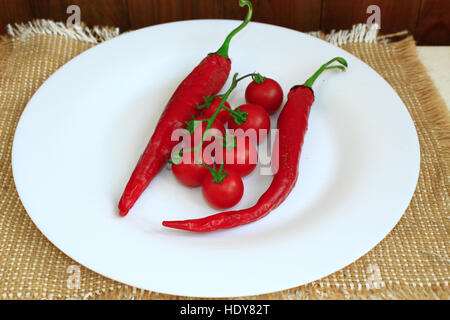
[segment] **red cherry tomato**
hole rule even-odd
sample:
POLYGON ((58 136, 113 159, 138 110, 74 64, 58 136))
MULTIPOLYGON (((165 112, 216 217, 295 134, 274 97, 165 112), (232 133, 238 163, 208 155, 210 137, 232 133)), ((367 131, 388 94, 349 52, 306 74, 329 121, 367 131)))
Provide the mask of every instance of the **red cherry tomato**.
MULTIPOLYGON (((202 117, 206 118, 204 119, 211 118, 217 109, 219 105, 222 101, 222 98, 218 97, 216 97, 213 101, 209 108, 205 109, 203 109, 202 113, 202 117)), ((229 111, 225 109, 221 109, 218 114, 216 119, 217 119, 224 124, 226 124, 230 119, 229 111)), ((230 109, 232 109, 231 108, 230 104, 226 101, 224 104, 224 106, 230 109)))
POLYGON ((213 177, 211 173, 208 173, 205 177, 202 184, 202 192, 205 199, 209 205, 216 209, 221 210, 227 209, 237 204, 241 199, 243 195, 244 187, 242 179, 238 173, 230 169, 227 169, 228 174, 221 183, 213 182, 213 177))
MULTIPOLYGON (((172 164, 172 171, 177 180, 184 185, 190 187, 196 187, 201 186, 205 176, 209 173, 209 169, 197 163, 201 161, 195 161, 195 151, 183 153, 183 155, 180 163, 176 164, 172 164)), ((213 162, 211 157, 206 154, 202 154, 202 158, 201 162, 210 166, 211 166, 213 162)))
POLYGON ((246 90, 245 95, 247 103, 251 103, 260 105, 270 114, 275 113, 280 107, 282 103, 283 99, 283 92, 281 86, 277 82, 270 78, 266 78, 264 82, 260 83, 253 81, 250 83, 246 90))
POLYGON ((246 176, 252 172, 255 168, 257 163, 258 157, 258 152, 255 144, 247 139, 238 139, 236 148, 222 148, 222 155, 216 154, 215 162, 218 164, 224 164, 224 170, 230 169, 236 171, 242 177, 246 176))
MULTIPOLYGON (((268 133, 270 129, 270 119, 269 115, 266 110, 262 107, 256 104, 246 104, 239 107, 240 110, 247 113, 247 119, 243 124, 237 125, 233 119, 229 121, 228 126, 231 129, 237 130, 238 129, 243 129, 244 133, 251 134, 251 132, 246 130, 255 130, 257 144, 266 138, 268 133)), ((240 135, 236 133, 235 135, 240 135)))

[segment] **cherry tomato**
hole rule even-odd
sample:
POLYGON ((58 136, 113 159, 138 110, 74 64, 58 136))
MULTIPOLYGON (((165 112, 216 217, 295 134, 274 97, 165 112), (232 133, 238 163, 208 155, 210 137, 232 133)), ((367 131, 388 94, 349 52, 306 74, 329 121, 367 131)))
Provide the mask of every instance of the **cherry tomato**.
MULTIPOLYGON (((201 186, 205 176, 209 173, 209 169, 205 167, 198 163, 200 161, 195 161, 195 151, 183 153, 183 155, 180 163, 176 164, 172 164, 172 172, 179 182, 186 186, 191 187, 196 187, 201 186)), ((206 154, 202 154, 202 158, 201 162, 210 166, 213 164, 212 158, 206 154)))
MULTIPOLYGON (((203 109, 202 113, 202 117, 207 118, 211 118, 217 109, 219 105, 222 101, 222 98, 218 97, 216 97, 213 101, 209 108, 205 109, 203 109)), ((226 124, 230 119, 229 111, 225 109, 221 109, 218 114, 216 119, 217 119, 223 123, 221 124, 226 124)), ((232 109, 231 108, 230 104, 226 101, 224 104, 224 106, 230 109, 232 109)))
POLYGON ((237 139, 237 146, 233 148, 223 148, 221 155, 216 154, 215 162, 218 164, 224 164, 224 169, 230 169, 236 171, 242 177, 246 176, 252 172, 255 168, 257 163, 258 157, 258 152, 255 144, 247 139, 237 139))
POLYGON ((260 105, 270 114, 275 113, 280 107, 282 103, 283 99, 283 92, 281 87, 277 82, 270 78, 266 78, 262 83, 258 83, 254 81, 250 83, 246 90, 245 95, 247 103, 251 103, 260 105))
MULTIPOLYGON (((266 138, 268 133, 270 129, 270 119, 269 115, 266 110, 262 107, 256 104, 246 104, 239 107, 240 110, 247 113, 247 119, 243 124, 237 125, 233 119, 229 121, 228 126, 229 128, 234 130, 241 129, 247 134, 251 134, 252 132, 246 130, 255 130, 257 144, 266 138)), ((235 133, 236 136, 240 134, 235 133)))
POLYGON ((227 209, 237 204, 241 200, 244 191, 244 187, 242 179, 238 173, 231 169, 227 169, 228 175, 223 179, 221 183, 213 182, 213 175, 209 172, 205 177, 202 184, 202 192, 205 199, 212 207, 216 209, 221 210, 227 209))

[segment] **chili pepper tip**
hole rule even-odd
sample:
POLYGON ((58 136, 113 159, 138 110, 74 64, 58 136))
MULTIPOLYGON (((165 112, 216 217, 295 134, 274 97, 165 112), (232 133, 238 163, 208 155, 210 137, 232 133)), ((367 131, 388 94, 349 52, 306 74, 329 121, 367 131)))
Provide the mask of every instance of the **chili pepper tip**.
POLYGON ((182 221, 163 221, 162 224, 163 226, 176 229, 185 230, 186 228, 186 226, 184 222, 182 221))
POLYGON ((129 213, 121 210, 119 213, 119 215, 123 217, 127 215, 129 213))

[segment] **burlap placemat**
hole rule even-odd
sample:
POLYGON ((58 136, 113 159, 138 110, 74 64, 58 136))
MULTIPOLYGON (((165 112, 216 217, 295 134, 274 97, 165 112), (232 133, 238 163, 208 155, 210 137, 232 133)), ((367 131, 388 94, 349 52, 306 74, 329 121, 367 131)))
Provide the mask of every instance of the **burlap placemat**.
MULTIPOLYGON (((375 40, 372 30, 361 30, 357 28, 349 32, 335 32, 326 39, 338 44, 367 63, 383 76, 398 93, 406 105, 415 123, 421 144, 421 171, 417 189, 409 207, 399 223, 379 245, 353 264, 321 280, 296 288, 267 295, 246 298, 291 299, 449 299, 448 207, 448 177, 450 125, 447 109, 416 54, 414 40, 410 37, 397 42, 383 43, 375 40)), ((118 35, 118 30, 105 28, 69 30, 63 26, 44 20, 29 26, 19 26, 9 29, 10 37, 2 39, 0 43, 0 288, 0 298, 5 299, 83 299, 87 298, 106 299, 165 299, 182 298, 132 288, 108 279, 81 266, 54 247, 40 232, 31 221, 23 207, 16 192, 11 169, 11 150, 15 129, 22 111, 33 94, 52 73, 69 60, 99 42, 118 35)))

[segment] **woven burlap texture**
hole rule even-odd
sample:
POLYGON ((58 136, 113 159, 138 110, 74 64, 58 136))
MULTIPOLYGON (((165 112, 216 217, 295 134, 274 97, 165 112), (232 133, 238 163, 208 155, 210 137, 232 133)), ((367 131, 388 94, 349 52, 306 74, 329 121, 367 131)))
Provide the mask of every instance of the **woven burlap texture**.
MULTIPOLYGON (((323 279, 297 288, 271 294, 242 298, 260 299, 449 299, 448 207, 449 120, 446 106, 416 55, 415 44, 411 37, 397 42, 385 43, 346 43, 341 47, 360 58, 382 75, 395 89, 406 105, 416 125, 421 147, 421 171, 416 191, 409 207, 399 223, 385 239, 363 257, 349 266, 323 279)), ((79 265, 52 245, 31 221, 21 203, 14 185, 11 166, 11 150, 15 129, 21 114, 29 100, 43 82, 55 71, 72 58, 95 45, 95 41, 80 40, 66 35, 27 33, 0 41, 0 181, 1 185, 0 204, 0 299, 165 299, 183 298, 132 288, 106 278, 79 265)))

